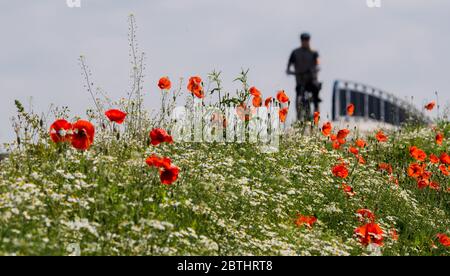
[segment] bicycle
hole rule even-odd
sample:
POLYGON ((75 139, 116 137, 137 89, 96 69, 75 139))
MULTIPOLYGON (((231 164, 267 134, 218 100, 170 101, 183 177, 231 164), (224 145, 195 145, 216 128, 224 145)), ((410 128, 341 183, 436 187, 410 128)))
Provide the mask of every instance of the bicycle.
MULTIPOLYGON (((297 116, 297 120, 301 122, 307 122, 312 120, 311 104, 312 100, 312 93, 305 90, 305 84, 301 84, 299 85, 301 86, 296 88, 296 104, 297 116)), ((296 73, 292 71, 288 71, 287 74, 296 76, 297 74, 296 73)))

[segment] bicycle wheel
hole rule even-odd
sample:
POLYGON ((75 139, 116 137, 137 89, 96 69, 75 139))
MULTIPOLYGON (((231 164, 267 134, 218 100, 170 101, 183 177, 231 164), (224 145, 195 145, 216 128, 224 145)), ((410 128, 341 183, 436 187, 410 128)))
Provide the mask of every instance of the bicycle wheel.
POLYGON ((301 95, 297 94, 296 97, 296 107, 297 117, 297 121, 303 121, 303 100, 301 95))
POLYGON ((306 91, 305 91, 303 86, 299 89, 296 100, 297 116, 297 120, 300 122, 306 122, 310 120, 311 118, 311 109, 309 96, 308 96, 306 91))
POLYGON ((312 119, 311 108, 311 103, 309 95, 308 96, 306 92, 305 91, 303 99, 304 97, 302 104, 303 102, 304 116, 304 122, 307 122, 311 120, 312 119))

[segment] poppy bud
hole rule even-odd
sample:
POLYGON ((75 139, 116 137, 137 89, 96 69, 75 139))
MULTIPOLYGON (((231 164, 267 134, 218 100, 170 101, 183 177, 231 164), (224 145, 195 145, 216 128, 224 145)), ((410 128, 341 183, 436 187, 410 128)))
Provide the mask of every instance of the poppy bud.
POLYGON ((17 142, 19 146, 21 144, 21 140, 20 137, 17 137, 17 142))
POLYGON ((120 132, 117 132, 116 139, 119 140, 120 140, 120 132))

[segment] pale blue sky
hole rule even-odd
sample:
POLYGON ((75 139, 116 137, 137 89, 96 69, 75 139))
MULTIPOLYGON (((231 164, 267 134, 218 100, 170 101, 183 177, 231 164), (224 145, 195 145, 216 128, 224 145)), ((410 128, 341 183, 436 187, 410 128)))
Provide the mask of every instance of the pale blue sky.
POLYGON ((138 34, 141 48, 148 56, 148 68, 145 80, 146 104, 148 108, 156 107, 159 101, 156 85, 158 77, 168 75, 172 80, 193 75, 205 76, 214 69, 223 71, 225 89, 232 90, 237 86, 232 81, 242 68, 250 68, 250 81, 267 97, 283 87, 292 97, 295 84, 293 79, 285 76, 284 71, 291 50, 298 46, 298 34, 304 30, 311 31, 313 47, 319 50, 322 63, 321 79, 324 83, 322 112, 329 115, 332 84, 337 77, 362 82, 390 91, 401 98, 414 96, 417 107, 434 98, 434 91, 439 91, 442 105, 450 103, 449 50, 450 0, 382 0, 382 8, 368 8, 365 0, 283 0, 279 1, 251 0, 81 0, 81 8, 67 8, 65 0, 0 0, 0 31, 2 39, 0 49, 0 91, 1 95, 0 142, 5 142, 13 137, 9 119, 14 113, 13 101, 17 98, 24 102, 32 96, 36 111, 47 111, 50 103, 69 106, 75 114, 84 114, 84 110, 91 105, 89 96, 84 90, 77 59, 80 54, 84 54, 93 72, 96 84, 102 87, 114 99, 124 96, 129 84, 129 70, 127 42, 127 17, 130 12, 135 14, 139 25, 138 34))

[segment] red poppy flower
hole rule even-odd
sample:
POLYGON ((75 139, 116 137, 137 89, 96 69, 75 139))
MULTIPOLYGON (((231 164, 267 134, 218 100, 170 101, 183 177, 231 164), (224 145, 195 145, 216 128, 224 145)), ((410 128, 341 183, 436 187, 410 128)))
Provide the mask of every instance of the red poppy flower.
POLYGON ((304 225, 308 228, 312 228, 315 223, 317 222, 317 218, 314 216, 308 216, 298 215, 297 220, 296 218, 295 224, 299 227, 303 226, 304 225))
POLYGON ((169 158, 163 157, 159 157, 154 154, 153 154, 145 160, 148 166, 153 167, 161 168, 165 168, 167 169, 171 167, 171 159, 169 158))
POLYGON ((427 155, 424 151, 420 149, 415 146, 414 146, 410 148, 410 155, 415 159, 422 162, 426 160, 427 156, 427 155))
POLYGON ((332 174, 337 177, 344 179, 348 177, 349 173, 348 169, 346 168, 345 164, 341 164, 334 166, 332 169, 332 174))
POLYGON ((379 246, 383 246, 383 232, 379 225, 375 223, 372 222, 362 226, 355 229, 355 233, 358 238, 359 238, 362 245, 366 246, 370 244, 375 244, 379 246))
POLYGON ((66 142, 70 142, 72 134, 72 124, 67 121, 63 119, 59 119, 54 122, 50 127, 50 136, 51 140, 55 143, 66 142))
POLYGON ((165 130, 157 128, 154 128, 150 133, 151 144, 155 146, 159 145, 161 143, 165 142, 169 143, 173 143, 173 139, 165 130))
POLYGON ((432 154, 430 154, 429 158, 431 163, 436 164, 440 162, 439 156, 438 158, 436 155, 432 154))
POLYGON ((351 104, 347 106, 347 112, 348 116, 353 116, 354 114, 355 108, 354 104, 351 104))
POLYGON ((410 177, 417 178, 421 177, 424 173, 425 167, 422 165, 416 164, 418 163, 414 163, 410 165, 408 169, 408 174, 410 177))
POLYGON ((380 142, 386 142, 388 141, 388 137, 384 134, 384 132, 380 130, 376 135, 376 139, 380 142))
POLYGON ((357 139, 355 143, 357 147, 362 148, 366 147, 367 143, 363 140, 361 139, 357 139))
POLYGON ((335 150, 339 150, 341 148, 342 144, 341 145, 338 141, 334 141, 332 144, 333 149, 335 150))
POLYGON ((286 107, 279 110, 279 117, 281 122, 283 123, 285 122, 287 117, 288 111, 288 109, 290 108, 286 107))
POLYGON ((438 133, 436 136, 436 142, 438 145, 442 145, 444 139, 444 135, 442 133, 438 133))
POLYGON ((190 78, 188 84, 187 89, 191 92, 198 98, 204 98, 205 95, 204 94, 203 88, 201 84, 202 83, 202 79, 200 77, 196 76, 190 78))
POLYGON ((359 154, 359 150, 358 149, 354 147, 350 147, 349 150, 349 152, 355 155, 355 156, 359 154))
POLYGON ((418 149, 416 146, 412 146, 409 148, 409 152, 411 156, 412 156, 414 152, 418 149))
POLYGON ((332 124, 329 122, 328 122, 324 124, 322 128, 322 134, 325 136, 330 136, 332 129, 332 124))
POLYGON ((262 97, 262 95, 260 91, 255 87, 251 87, 249 90, 250 95, 254 96, 255 97, 262 97))
POLYGON ((357 212, 356 212, 359 217, 359 221, 361 222, 365 222, 367 220, 371 222, 374 222, 375 220, 375 216, 371 210, 367 209, 358 209, 357 212))
POLYGON ((379 166, 379 170, 384 171, 386 171, 390 176, 393 172, 393 170, 392 165, 391 165, 387 163, 380 163, 379 166))
POLYGON ((448 176, 450 175, 450 172, 448 171, 446 166, 444 165, 440 165, 439 168, 443 175, 448 176))
POLYGON ((175 166, 171 166, 167 168, 164 168, 160 170, 160 179, 162 184, 166 185, 170 185, 174 183, 178 178, 179 172, 179 168, 175 166))
POLYGON ((105 114, 109 120, 118 124, 122 124, 124 121, 127 115, 127 113, 117 109, 112 109, 105 112, 105 114))
POLYGON ((436 104, 433 100, 432 102, 431 102, 426 105, 425 104, 425 109, 429 110, 429 111, 433 110, 436 104))
POLYGON ((442 153, 440 157, 441 164, 442 163, 448 165, 450 165, 450 156, 446 153, 442 153))
POLYGON ((429 185, 430 189, 437 190, 441 189, 440 188, 440 187, 439 183, 432 181, 429 185))
POLYGON ((366 160, 360 155, 358 155, 357 158, 358 158, 358 162, 361 164, 366 164, 366 160))
POLYGON ((314 118, 313 116, 314 120, 314 125, 318 126, 317 125, 319 124, 320 116, 320 112, 314 112, 314 118))
POLYGON ((252 103, 254 107, 261 107, 262 105, 262 98, 260 97, 254 96, 256 97, 253 97, 252 103))
POLYGON ((423 178, 429 180, 431 178, 432 174, 431 172, 425 170, 426 165, 424 164, 423 166, 424 170, 423 175, 422 173, 421 178, 423 178))
POLYGON ((350 132, 350 130, 346 129, 342 129, 341 131, 340 129, 337 135, 337 138, 340 142, 342 144, 346 143, 344 141, 349 134, 350 132), (342 143, 343 142, 345 143, 342 143))
POLYGON ((268 97, 265 101, 264 105, 266 106, 264 107, 269 107, 271 103, 272 99, 272 97, 268 97))
POLYGON ((355 195, 356 193, 354 192, 352 187, 344 183, 342 185, 342 190, 345 191, 343 192, 347 194, 347 196, 351 197, 355 195))
POLYGON ((419 189, 423 189, 429 186, 430 183, 428 179, 424 178, 419 178, 421 179, 418 179, 417 185, 419 189))
POLYGON ((286 95, 284 90, 282 90, 278 92, 276 98, 277 96, 277 100, 281 103, 287 103, 289 101, 289 97, 286 95))
POLYGON ((73 133, 71 141, 73 147, 80 150, 86 150, 90 148, 94 141, 95 129, 95 128, 90 122, 83 120, 78 120, 73 126, 73 133))
MULTIPOLYGON (((158 83, 158 87, 163 90, 167 90, 171 89, 171 82, 168 77, 164 77, 160 78, 160 79, 158 83)), ((200 82, 201 84, 201 79, 200 82)))
POLYGON ((436 235, 439 240, 439 241, 442 245, 446 247, 450 247, 450 237, 449 237, 446 235, 441 233, 436 235))

